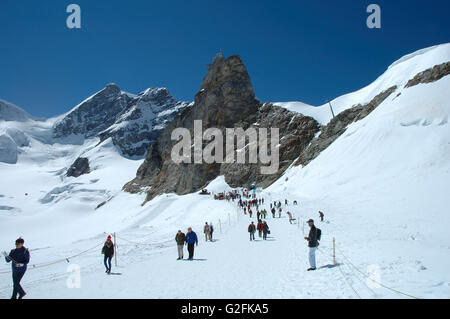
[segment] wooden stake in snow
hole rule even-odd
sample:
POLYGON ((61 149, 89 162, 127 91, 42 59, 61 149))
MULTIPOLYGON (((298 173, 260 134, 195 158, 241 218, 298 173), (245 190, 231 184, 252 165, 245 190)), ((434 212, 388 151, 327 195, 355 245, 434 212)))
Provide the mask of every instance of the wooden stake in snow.
POLYGON ((116 235, 115 231, 113 235, 114 239, 114 255, 115 265, 117 268, 117 246, 116 235))

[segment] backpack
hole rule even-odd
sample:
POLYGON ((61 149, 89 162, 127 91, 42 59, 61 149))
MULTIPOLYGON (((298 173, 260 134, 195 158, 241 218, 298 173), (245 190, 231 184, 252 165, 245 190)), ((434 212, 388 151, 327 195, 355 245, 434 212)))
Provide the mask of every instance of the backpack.
POLYGON ((318 241, 322 240, 321 239, 321 229, 317 228, 316 229, 316 236, 318 241))

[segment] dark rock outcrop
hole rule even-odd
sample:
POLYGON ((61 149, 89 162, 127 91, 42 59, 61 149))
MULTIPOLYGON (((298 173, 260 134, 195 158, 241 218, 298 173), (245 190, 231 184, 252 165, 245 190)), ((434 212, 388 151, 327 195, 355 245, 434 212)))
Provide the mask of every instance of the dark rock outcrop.
POLYGON ((256 121, 256 113, 260 104, 256 99, 246 68, 238 56, 232 56, 226 59, 219 55, 215 59, 201 85, 200 91, 196 95, 193 105, 187 107, 175 117, 174 121, 163 130, 155 143, 150 147, 145 161, 138 170, 136 178, 125 185, 124 189, 131 192, 141 191, 141 187, 151 187, 148 193, 147 199, 151 199, 156 195, 169 192, 175 192, 179 194, 186 194, 197 190, 220 174, 220 163, 208 164, 175 164, 171 159, 170 154, 173 146, 176 142, 171 140, 171 134, 174 129, 180 127, 188 129, 193 137, 194 120, 202 120, 203 129, 214 127, 219 129, 232 128, 239 122, 239 126, 245 129, 256 121))
POLYGON ((377 95, 366 105, 357 105, 340 113, 330 121, 327 125, 322 128, 319 136, 313 140, 309 146, 304 150, 294 164, 296 166, 300 165, 305 166, 313 160, 339 137, 345 132, 350 123, 361 120, 371 113, 374 110, 390 95, 397 89, 397 86, 393 86, 377 95))
POLYGON ((279 128, 280 145, 279 148, 279 159, 280 163, 278 171, 274 174, 262 175, 260 172, 261 164, 222 164, 220 175, 224 175, 227 183, 233 187, 250 187, 253 183, 259 187, 266 187, 276 181, 309 144, 314 137, 315 133, 319 131, 319 123, 314 119, 298 113, 294 113, 283 108, 274 105, 270 103, 265 103, 257 112, 256 124, 252 124, 251 127, 275 128, 279 128))
POLYGON ((136 178, 125 185, 124 190, 131 192, 139 192, 143 190, 148 190, 147 201, 159 194, 170 192, 185 194, 199 190, 219 175, 224 175, 227 182, 232 186, 243 186, 255 183, 259 186, 267 186, 276 180, 310 142, 319 128, 318 123, 312 118, 297 114, 268 103, 263 106, 256 99, 250 78, 244 65, 239 56, 232 56, 226 59, 219 54, 208 68, 208 72, 202 82, 200 90, 196 95, 194 103, 181 111, 175 118, 161 133, 156 142, 151 145, 145 161, 138 170, 136 178), (241 128, 245 130, 252 127, 259 128, 280 128, 280 166, 277 173, 270 175, 262 175, 258 174, 261 164, 224 164, 218 163, 208 164, 204 163, 200 164, 187 163, 175 164, 171 159, 170 153, 175 142, 171 140, 171 134, 174 129, 180 127, 188 129, 193 137, 194 120, 202 120, 203 130, 214 127, 220 129, 224 137, 226 128, 241 128))
POLYGON ((446 76, 450 74, 450 61, 445 63, 443 63, 435 66, 417 74, 413 79, 409 80, 407 84, 406 83, 405 88, 408 88, 416 85, 422 83, 431 83, 437 81, 446 76))
POLYGON ((84 174, 88 174, 90 173, 90 169, 89 162, 88 158, 78 157, 68 170, 66 175, 69 177, 78 177, 84 174))

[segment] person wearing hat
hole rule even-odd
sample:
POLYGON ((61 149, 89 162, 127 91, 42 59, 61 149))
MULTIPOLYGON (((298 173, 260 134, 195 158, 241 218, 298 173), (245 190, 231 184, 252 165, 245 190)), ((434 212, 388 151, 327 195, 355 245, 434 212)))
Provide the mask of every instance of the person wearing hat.
POLYGON ((310 267, 307 271, 312 271, 316 270, 316 267, 315 252, 317 248, 318 244, 318 240, 317 229, 314 224, 314 221, 310 218, 307 222, 310 228, 310 231, 308 237, 303 237, 308 241, 309 253, 309 259, 310 267))
POLYGON ((30 260, 30 254, 28 249, 24 247, 24 241, 22 238, 18 238, 15 242, 16 248, 10 251, 9 255, 5 252, 3 252, 6 262, 12 262, 12 267, 13 289, 13 294, 11 299, 17 299, 17 295, 19 295, 19 299, 22 299, 26 294, 26 293, 21 286, 20 282, 24 275, 27 269, 27 265, 30 260))
POLYGON ((112 236, 108 235, 107 239, 102 249, 102 253, 104 256, 104 263, 106 270, 105 272, 110 275, 111 271, 111 261, 114 254, 114 245, 112 241, 111 242, 111 237, 112 236))

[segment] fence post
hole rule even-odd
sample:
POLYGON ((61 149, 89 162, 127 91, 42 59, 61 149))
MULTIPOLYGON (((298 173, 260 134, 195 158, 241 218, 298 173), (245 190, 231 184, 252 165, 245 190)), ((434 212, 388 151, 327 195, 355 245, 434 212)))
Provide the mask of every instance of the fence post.
POLYGON ((117 268, 117 246, 116 235, 115 231, 113 235, 114 239, 114 253, 115 265, 117 268))
POLYGON ((333 242, 332 240, 333 246, 333 265, 336 265, 335 252, 335 239, 333 236, 333 242))
POLYGON ((222 230, 221 221, 219 218, 219 226, 220 232, 222 235, 222 230))

